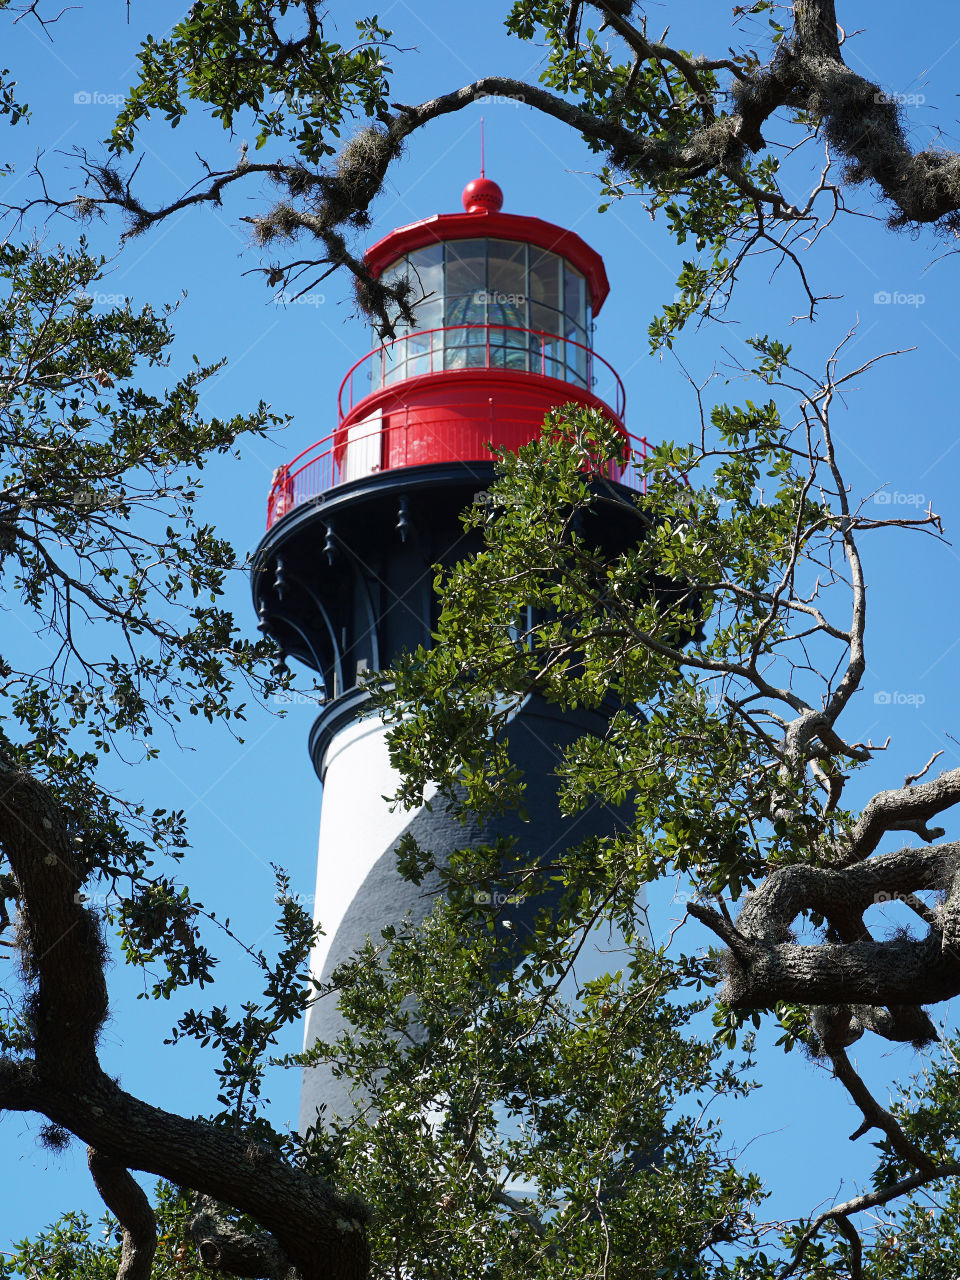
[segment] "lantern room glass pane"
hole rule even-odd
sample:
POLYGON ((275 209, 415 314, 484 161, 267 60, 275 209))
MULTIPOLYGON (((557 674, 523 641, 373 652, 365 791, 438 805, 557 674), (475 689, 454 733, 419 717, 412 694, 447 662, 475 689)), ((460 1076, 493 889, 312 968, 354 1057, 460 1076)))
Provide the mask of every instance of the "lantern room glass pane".
POLYGON ((392 284, 408 273, 408 262, 406 257, 402 257, 383 270, 380 277, 383 284, 392 284))
POLYGON ((537 303, 531 303, 530 310, 530 329, 550 335, 561 335, 562 325, 562 316, 558 311, 550 307, 537 303))
POLYGON ((386 344, 382 353, 382 386, 390 386, 406 377, 405 361, 406 343, 404 337, 399 337, 396 341, 386 344))
POLYGON ((549 335, 541 338, 542 348, 540 363, 540 371, 550 377, 568 381, 565 359, 565 349, 566 345, 562 339, 549 335))
POLYGON ((491 304, 511 309, 515 315, 525 317, 527 300, 526 244, 508 241, 492 240, 488 242, 488 271, 487 288, 491 304))
POLYGON ((528 319, 526 273, 526 244, 492 240, 488 242, 487 323, 511 329, 527 329, 528 319))
POLYGON ((442 349, 442 333, 434 331, 415 332, 404 340, 407 378, 430 374, 442 367, 441 361, 437 358, 442 349))
POLYGON ((447 324, 483 323, 485 318, 483 313, 486 285, 486 242, 482 240, 450 242, 445 246, 446 255, 445 293, 447 304, 447 324), (468 320, 459 318, 469 308, 472 318, 468 320))
POLYGON ((434 244, 412 252, 409 256, 409 279, 417 292, 416 296, 422 296, 426 303, 434 303, 443 299, 443 245, 434 244))
MULTIPOLYGON (((588 390, 588 336, 586 330, 577 320, 577 314, 585 316, 585 310, 574 313, 566 310, 564 318, 564 335, 568 340, 566 344, 566 379, 588 390)), ((580 305, 584 289, 575 289, 573 295, 574 305, 580 305)), ((569 287, 565 294, 565 300, 570 301, 571 293, 569 287)), ((567 284, 572 273, 567 269, 565 273, 567 284)), ((581 287, 585 285, 583 277, 579 277, 581 287)))
POLYGON ((582 330, 587 327, 586 283, 584 277, 564 262, 564 307, 565 317, 568 324, 574 324, 582 330))
MULTIPOLYGON (((496 350, 491 349, 491 363, 496 366, 525 372, 539 368, 539 346, 537 338, 525 330, 519 331, 511 329, 501 330, 501 340, 496 350)), ((491 330, 491 340, 495 331, 491 330)))
POLYGON ((416 321, 415 330, 420 331, 441 329, 443 325, 443 300, 441 296, 420 304, 415 310, 416 321))
POLYGON ((549 331, 556 332, 561 326, 557 323, 558 315, 562 308, 562 270, 563 260, 554 254, 531 247, 529 261, 529 291, 531 303, 547 308, 554 313, 555 320, 549 331))
POLYGON ((445 246, 445 338, 444 367, 448 369, 485 367, 487 363, 486 320, 486 240, 448 242, 445 246))
POLYGON ((576 343, 569 341, 565 344, 566 348, 566 379, 588 390, 588 372, 587 351, 578 339, 576 343))
MULTIPOLYGON (((419 331, 442 328, 443 322, 443 245, 435 244, 411 253, 408 259, 408 276, 414 292, 411 297, 414 304, 415 320, 412 330, 419 331)), ((417 373, 421 371, 418 365, 417 373)))
MULTIPOLYGON (((373 326, 372 335, 374 348, 380 348, 379 354, 372 362, 371 385, 372 389, 382 388, 389 381, 395 381, 397 376, 397 360, 398 352, 387 344, 383 344, 375 326, 373 326)), ((385 286, 394 284, 409 273, 408 259, 403 257, 392 264, 381 273, 380 280, 385 286)), ((387 309, 395 321, 395 330, 398 336, 409 331, 410 326, 399 320, 395 306, 391 306, 387 309)))
POLYGON ((386 344, 370 362, 372 389, 441 370, 490 367, 541 373, 590 389, 591 306, 585 276, 557 254, 519 241, 480 238, 428 245, 395 262, 382 274, 385 284, 406 276, 414 289, 415 324, 397 325, 397 342, 386 344))

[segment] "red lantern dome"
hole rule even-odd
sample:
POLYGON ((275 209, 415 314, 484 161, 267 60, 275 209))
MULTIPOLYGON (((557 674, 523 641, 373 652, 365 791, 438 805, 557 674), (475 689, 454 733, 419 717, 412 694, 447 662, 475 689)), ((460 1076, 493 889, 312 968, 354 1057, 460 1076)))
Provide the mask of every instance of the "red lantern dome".
POLYGON ((464 210, 469 213, 482 212, 499 212, 502 208, 504 199, 502 190, 497 183, 483 177, 472 180, 464 189, 462 199, 464 210))

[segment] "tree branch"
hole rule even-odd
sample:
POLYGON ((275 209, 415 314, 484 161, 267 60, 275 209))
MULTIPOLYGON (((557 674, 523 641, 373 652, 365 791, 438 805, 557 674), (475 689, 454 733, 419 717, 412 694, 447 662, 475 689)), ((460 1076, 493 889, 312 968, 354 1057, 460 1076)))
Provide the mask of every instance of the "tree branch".
POLYGON ((887 1137, 897 1154, 920 1172, 935 1174, 938 1166, 923 1151, 907 1137, 891 1113, 880 1106, 851 1064, 846 1053, 842 1050, 830 1055, 835 1077, 839 1079, 863 1114, 864 1124, 850 1137, 853 1141, 872 1128, 879 1128, 887 1137))
POLYGON ((295 1274, 289 1260, 270 1237, 243 1232, 225 1219, 216 1203, 207 1197, 202 1197, 190 1229, 202 1262, 208 1268, 225 1272, 244 1280, 291 1280, 295 1274))
POLYGON ((941 1178, 960 1176, 960 1164, 951 1163, 939 1166, 935 1173, 918 1172, 880 1189, 854 1197, 819 1215, 806 1230, 797 1245, 793 1257, 780 1273, 779 1280, 787 1280, 796 1273, 807 1247, 827 1222, 833 1220, 839 1225, 841 1219, 847 1219, 853 1214, 884 1205, 941 1178))
POLYGON ((156 1220, 146 1195, 126 1169, 90 1146, 88 1150, 88 1165, 96 1187, 107 1208, 114 1214, 120 1224, 123 1234, 121 1261, 116 1280, 150 1280, 153 1260, 156 1250, 156 1220))
POLYGON ((887 1038, 921 1040, 933 1038, 932 1024, 917 1006, 947 999, 960 992, 960 947, 954 935, 960 895, 960 844, 944 844, 931 849, 903 849, 842 869, 793 865, 776 869, 745 899, 736 922, 737 948, 733 947, 730 927, 712 912, 691 905, 691 911, 728 944, 726 998, 733 1008, 771 1007, 782 1000, 809 1005, 886 1006, 888 1015, 869 1015, 860 1021, 887 1038), (906 898, 929 888, 947 891, 947 900, 926 938, 897 937, 875 942, 864 925, 863 914, 871 904, 906 898), (824 916, 839 941, 802 946, 794 941, 791 926, 801 912, 824 916), (898 1014, 897 1006, 909 1006, 898 1014))

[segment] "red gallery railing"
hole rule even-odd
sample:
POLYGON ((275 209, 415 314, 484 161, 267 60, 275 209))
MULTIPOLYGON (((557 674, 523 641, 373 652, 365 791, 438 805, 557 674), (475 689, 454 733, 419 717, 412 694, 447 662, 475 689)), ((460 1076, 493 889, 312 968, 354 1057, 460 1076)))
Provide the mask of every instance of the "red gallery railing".
MULTIPOLYGON (((267 526, 268 530, 285 514, 307 501, 320 497, 339 485, 381 471, 379 459, 389 453, 395 459, 401 457, 406 431, 415 429, 419 440, 423 425, 415 420, 386 426, 372 425, 369 431, 359 436, 352 434, 348 445, 344 445, 342 431, 333 432, 311 446, 276 472, 268 499, 267 526), (358 467, 356 455, 353 449, 360 454, 358 467)), ((646 478, 638 473, 634 464, 647 456, 647 438, 625 434, 630 453, 625 466, 610 462, 604 469, 604 474, 635 492, 646 492, 646 478)), ((430 429, 442 431, 445 443, 450 452, 457 452, 458 434, 462 435, 464 461, 481 462, 476 456, 477 424, 463 418, 430 423, 430 429)), ((406 465, 402 460, 391 462, 390 471, 406 465)), ((530 439, 529 424, 521 424, 530 439)), ((505 424, 498 420, 498 428, 502 431, 505 424)))

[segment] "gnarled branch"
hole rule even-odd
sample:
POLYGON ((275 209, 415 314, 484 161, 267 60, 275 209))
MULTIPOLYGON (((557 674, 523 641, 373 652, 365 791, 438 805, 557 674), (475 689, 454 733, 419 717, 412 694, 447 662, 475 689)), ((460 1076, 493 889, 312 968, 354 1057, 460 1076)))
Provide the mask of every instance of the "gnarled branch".
POLYGON ((844 869, 794 865, 776 869, 745 899, 733 929, 701 905, 691 904, 690 912, 722 938, 729 948, 725 961, 728 1002, 735 1008, 771 1007, 782 1000, 810 1005, 883 1006, 887 1012, 860 1010, 860 1022, 887 1038, 923 1041, 934 1038, 933 1026, 918 1006, 947 999, 960 992, 960 949, 955 933, 960 861, 960 843, 925 849, 902 849, 844 869), (897 937, 884 941, 874 940, 862 920, 868 906, 930 890, 943 890, 948 897, 925 938, 897 937), (796 943, 791 927, 801 913, 821 915, 831 928, 831 940, 811 946, 796 943))

